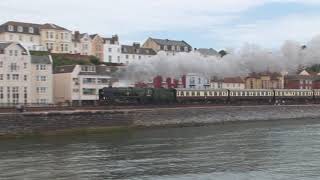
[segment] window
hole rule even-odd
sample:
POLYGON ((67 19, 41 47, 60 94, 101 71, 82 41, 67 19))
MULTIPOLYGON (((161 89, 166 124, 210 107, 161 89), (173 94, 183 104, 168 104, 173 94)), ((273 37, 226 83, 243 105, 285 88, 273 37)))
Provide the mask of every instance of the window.
POLYGON ((112 56, 108 56, 108 61, 111 62, 112 62, 112 56))
POLYGON ((24 81, 27 81, 27 75, 24 75, 24 81))
POLYGON ((14 80, 18 81, 19 79, 19 74, 12 74, 12 80, 14 80))
POLYGON ((139 61, 141 58, 141 56, 138 56, 139 61))
POLYGON ((19 35, 19 41, 23 41, 23 39, 22 35, 19 35))
POLYGON ((12 93, 13 103, 16 104, 19 102, 19 87, 12 87, 12 93))
POLYGON ((27 69, 27 63, 24 63, 24 69, 27 69))
POLYGON ((127 58, 125 59, 129 59, 129 55, 124 56, 127 58))
POLYGON ((63 41, 64 37, 63 33, 60 33, 60 37, 63 41))
POLYGON ((11 62, 10 67, 11 72, 17 71, 18 69, 18 67, 16 63, 12 63, 11 62))
POLYGON ((96 95, 96 89, 93 89, 83 88, 83 95, 96 95))
POLYGON ((45 64, 37 64, 36 66, 36 70, 46 70, 46 68, 47 68, 45 64))
POLYGON ((47 87, 37 87, 36 89, 37 93, 46 93, 47 89, 47 87))
POLYGON ((68 44, 65 44, 64 49, 66 51, 68 51, 69 47, 68 49, 68 44))
POLYGON ((14 52, 14 56, 18 56, 18 50, 15 50, 14 52))
POLYGON ((18 26, 18 32, 23 32, 23 27, 22 26, 18 26))
POLYGON ((37 81, 42 81, 43 82, 47 81, 47 77, 45 76, 37 76, 37 81))
POLYGON ((0 100, 4 99, 4 92, 3 87, 0 87, 0 100))
POLYGON ((75 93, 78 93, 79 91, 79 89, 73 89, 74 94, 75 93))
POLYGON ((50 32, 50 39, 54 39, 54 33, 52 32, 50 32))
POLYGON ((11 78, 10 74, 7 74, 7 80, 10 80, 11 79, 10 76, 11 78))
POLYGON ((95 66, 81 66, 81 71, 86 72, 95 72, 96 68, 95 70, 95 66))
POLYGON ((8 31, 14 31, 14 27, 11 25, 8 26, 8 31))
POLYGON ((29 33, 34 33, 34 28, 33 27, 29 27, 29 33))
POLYGON ((118 63, 120 63, 120 56, 118 56, 117 59, 118 63))
POLYGON ((109 83, 109 79, 103 78, 98 78, 97 80, 98 84, 107 84, 108 86, 109 83))
POLYGON ((83 78, 83 84, 95 84, 96 83, 96 79, 94 78, 83 78))
POLYGON ((69 34, 67 33, 65 33, 65 38, 64 36, 65 40, 67 40, 69 39, 69 34))
POLYGON ((3 68, 3 63, 4 62, 0 61, 0 68, 3 68))
POLYGON ((0 80, 3 80, 3 74, 0 74, 0 80))
POLYGON ((112 48, 108 48, 108 52, 112 52, 112 48))
POLYGON ((33 38, 34 37, 30 36, 30 42, 33 42, 33 38))
POLYGON ((13 56, 13 50, 9 50, 9 56, 13 56))
POLYGON ((49 32, 46 32, 46 36, 48 40, 49 38, 49 32))
POLYGON ((60 46, 60 50, 63 51, 64 51, 64 44, 61 44, 60 46))

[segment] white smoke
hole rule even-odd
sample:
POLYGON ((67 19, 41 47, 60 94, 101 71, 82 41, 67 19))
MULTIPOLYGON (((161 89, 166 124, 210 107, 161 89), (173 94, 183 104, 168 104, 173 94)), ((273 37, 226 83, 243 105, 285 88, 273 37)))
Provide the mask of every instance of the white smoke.
POLYGON ((124 74, 123 78, 133 82, 149 81, 154 77, 160 75, 164 77, 173 77, 178 78, 188 73, 199 73, 208 77, 219 76, 217 77, 244 76, 251 72, 264 72, 262 71, 296 73, 297 70, 302 67, 307 67, 314 64, 320 64, 320 36, 315 38, 306 44, 307 48, 303 49, 301 44, 293 41, 286 41, 280 50, 271 50, 259 47, 258 45, 246 44, 238 50, 231 52, 222 58, 218 57, 202 57, 198 52, 184 53, 179 53, 174 56, 168 56, 164 53, 161 53, 149 59, 139 60, 129 64, 124 74))

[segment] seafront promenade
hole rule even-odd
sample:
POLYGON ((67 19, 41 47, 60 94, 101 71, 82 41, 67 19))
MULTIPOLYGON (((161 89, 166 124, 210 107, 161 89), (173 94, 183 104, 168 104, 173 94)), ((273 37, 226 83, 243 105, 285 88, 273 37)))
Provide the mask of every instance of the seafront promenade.
POLYGON ((0 136, 14 136, 38 134, 53 134, 76 131, 84 131, 96 129, 102 130, 113 128, 134 128, 141 127, 145 128, 154 127, 181 126, 194 126, 243 121, 267 121, 287 119, 308 118, 320 118, 319 105, 291 105, 289 106, 199 106, 195 107, 141 108, 120 109, 98 110, 75 110, 57 111, 35 112, 13 113, 0 113, 0 136))

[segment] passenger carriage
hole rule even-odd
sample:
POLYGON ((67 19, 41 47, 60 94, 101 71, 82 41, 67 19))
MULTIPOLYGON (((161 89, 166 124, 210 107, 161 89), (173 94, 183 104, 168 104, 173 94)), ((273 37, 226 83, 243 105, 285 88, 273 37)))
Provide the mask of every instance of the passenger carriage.
POLYGON ((230 90, 230 103, 237 104, 256 104, 254 103, 263 104, 269 104, 273 103, 274 99, 274 94, 273 90, 267 89, 240 89, 238 90, 230 90))
POLYGON ((306 103, 313 103, 315 99, 314 98, 314 90, 300 89, 276 89, 275 92, 275 103, 286 104, 306 103))
POLYGON ((217 103, 224 103, 228 102, 229 97, 229 93, 227 89, 177 89, 177 93, 176 97, 178 102, 183 103, 194 102, 198 102, 217 103))

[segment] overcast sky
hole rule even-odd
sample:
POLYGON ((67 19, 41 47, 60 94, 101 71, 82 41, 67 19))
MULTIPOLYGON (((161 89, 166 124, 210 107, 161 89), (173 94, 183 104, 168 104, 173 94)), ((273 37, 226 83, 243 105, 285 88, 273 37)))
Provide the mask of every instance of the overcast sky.
POLYGON ((320 0, 79 0, 0 0, 0 22, 3 23, 10 20, 39 23, 54 23, 72 30, 78 30, 92 34, 97 33, 107 36, 114 34, 118 34, 122 43, 141 42, 150 37, 174 39, 187 41, 193 46, 198 48, 203 47, 212 47, 217 49, 228 48, 235 48, 239 47, 244 43, 253 43, 270 48, 276 48, 281 45, 284 41, 289 39, 298 41, 302 43, 308 41, 314 36, 320 34, 320 0))

